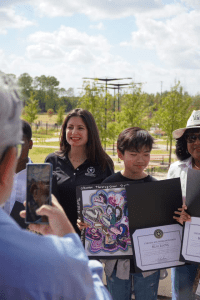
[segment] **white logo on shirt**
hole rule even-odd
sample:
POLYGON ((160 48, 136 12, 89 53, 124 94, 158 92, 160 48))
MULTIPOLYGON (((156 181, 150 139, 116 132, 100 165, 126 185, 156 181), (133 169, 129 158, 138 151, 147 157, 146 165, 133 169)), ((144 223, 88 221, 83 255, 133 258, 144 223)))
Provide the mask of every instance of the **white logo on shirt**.
POLYGON ((96 177, 96 174, 94 174, 95 172, 95 168, 94 167, 90 167, 87 169, 87 173, 84 174, 87 176, 96 177))

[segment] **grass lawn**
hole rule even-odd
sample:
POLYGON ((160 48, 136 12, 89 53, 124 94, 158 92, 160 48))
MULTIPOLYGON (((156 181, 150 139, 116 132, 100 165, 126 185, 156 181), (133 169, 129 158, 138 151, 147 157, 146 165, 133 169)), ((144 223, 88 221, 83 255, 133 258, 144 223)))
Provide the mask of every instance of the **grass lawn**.
POLYGON ((37 148, 33 146, 33 150, 32 148, 29 152, 29 156, 33 162, 34 163, 44 163, 44 161, 48 154, 53 153, 51 152, 55 152, 56 149, 52 148, 37 148))
MULTIPOLYGON (((50 117, 46 114, 39 114, 37 115, 38 119, 37 117, 36 122, 41 121, 42 123, 46 123, 53 124, 57 123, 57 114, 54 114, 52 117, 48 118, 50 117)), ((65 114, 64 117, 65 118, 67 114, 65 114)))
POLYGON ((42 145, 49 146, 58 146, 59 148, 59 141, 55 142, 46 142, 41 139, 39 140, 40 139, 36 139, 35 141, 34 139, 34 144, 44 146, 42 145))

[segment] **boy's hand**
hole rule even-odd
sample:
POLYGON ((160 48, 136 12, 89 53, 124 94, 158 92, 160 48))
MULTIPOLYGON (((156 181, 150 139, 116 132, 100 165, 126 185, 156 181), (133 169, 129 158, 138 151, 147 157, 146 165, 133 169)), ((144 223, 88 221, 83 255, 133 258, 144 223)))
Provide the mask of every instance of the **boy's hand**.
POLYGON ((77 228, 78 226, 79 230, 82 230, 87 228, 90 226, 88 224, 83 222, 79 219, 77 219, 77 228))
POLYGON ((183 203, 182 208, 178 208, 178 211, 173 212, 177 215, 179 215, 179 217, 177 216, 173 216, 174 219, 178 221, 182 226, 183 224, 183 223, 187 221, 191 221, 191 216, 187 213, 184 211, 187 210, 187 206, 184 204, 183 203))
MULTIPOLYGON (((75 233, 75 231, 73 227, 65 213, 62 207, 58 202, 54 195, 52 195, 52 206, 48 205, 43 205, 38 209, 36 210, 36 214, 43 216, 44 215, 48 217, 49 223, 48 225, 44 224, 30 224, 29 227, 30 230, 33 231, 40 233, 43 235, 46 235, 51 234, 56 235, 62 237, 67 234, 71 233, 75 233)), ((21 211, 20 214, 21 217, 24 218, 26 217, 26 211, 21 211)))

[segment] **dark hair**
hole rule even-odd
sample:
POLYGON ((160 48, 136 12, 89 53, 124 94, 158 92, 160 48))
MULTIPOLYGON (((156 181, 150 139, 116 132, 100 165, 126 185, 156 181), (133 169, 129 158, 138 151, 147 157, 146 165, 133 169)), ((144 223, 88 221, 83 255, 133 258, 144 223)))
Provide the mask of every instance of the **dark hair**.
POLYGON ((33 194, 35 190, 39 189, 38 188, 37 184, 35 183, 33 183, 30 188, 30 193, 33 194))
POLYGON ((46 186, 44 182, 40 181, 38 182, 36 184, 36 182, 31 185, 30 189, 30 193, 33 194, 35 190, 39 190, 38 189, 42 190, 43 194, 44 195, 48 196, 49 195, 49 191, 47 186, 46 186))
POLYGON ((117 209, 120 213, 118 217, 116 217, 116 220, 117 222, 121 220, 122 216, 123 213, 121 208, 118 206, 116 206, 115 211, 115 216, 117 212, 117 209))
POLYGON ((103 198, 104 204, 107 204, 107 198, 105 194, 103 193, 99 193, 98 196, 101 196, 103 198))
POLYGON ((154 141, 153 137, 151 136, 147 130, 142 129, 138 127, 132 127, 124 130, 120 133, 117 142, 117 148, 123 155, 126 150, 131 151, 136 151, 136 152, 140 151, 143 146, 146 146, 151 152, 154 141))
POLYGON ((32 130, 30 125, 27 121, 23 120, 21 120, 22 122, 22 127, 23 135, 30 141, 32 137, 32 130))
POLYGON ((66 117, 62 126, 60 137, 60 152, 57 152, 58 155, 64 155, 68 153, 70 151, 71 147, 67 141, 66 138, 66 132, 67 124, 70 118, 73 117, 81 117, 88 130, 88 141, 86 147, 86 152, 87 158, 91 163, 95 163, 97 160, 101 165, 103 170, 105 170, 107 165, 111 168, 109 169, 114 169, 114 165, 112 160, 106 153, 103 149, 101 143, 98 129, 93 116, 92 115, 89 111, 79 108, 72 110, 66 117))
POLYGON ((175 152, 177 157, 180 161, 182 161, 190 157, 192 155, 188 152, 187 147, 186 135, 189 133, 196 133, 200 132, 200 129, 198 128, 190 128, 192 129, 187 129, 181 137, 176 140, 176 148, 175 152))

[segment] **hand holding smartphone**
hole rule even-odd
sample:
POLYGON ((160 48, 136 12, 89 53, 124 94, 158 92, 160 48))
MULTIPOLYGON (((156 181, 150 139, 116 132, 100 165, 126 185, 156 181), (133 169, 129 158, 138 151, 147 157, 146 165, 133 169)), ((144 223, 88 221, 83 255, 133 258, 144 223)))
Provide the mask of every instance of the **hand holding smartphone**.
POLYGON ((48 224, 48 218, 45 216, 40 216, 36 214, 36 210, 45 204, 51 205, 51 192, 52 170, 52 165, 48 163, 43 163, 45 164, 27 164, 27 186, 26 209, 26 218, 25 222, 28 224, 32 223, 41 224, 48 224))

